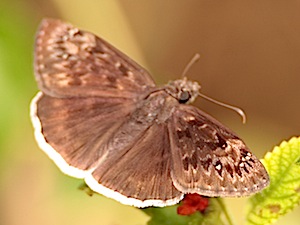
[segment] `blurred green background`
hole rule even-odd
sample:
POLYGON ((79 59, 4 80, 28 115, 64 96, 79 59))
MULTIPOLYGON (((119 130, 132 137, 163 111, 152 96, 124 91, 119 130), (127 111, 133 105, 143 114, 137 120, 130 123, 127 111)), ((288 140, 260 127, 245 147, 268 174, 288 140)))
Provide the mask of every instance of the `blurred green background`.
MULTIPOLYGON (((81 181, 63 175, 52 162, 36 145, 29 117, 29 104, 37 89, 33 73, 33 45, 36 28, 43 17, 60 18, 99 35, 140 63, 152 73, 155 80, 160 84, 180 77, 183 69, 194 53, 201 53, 201 59, 189 71, 188 77, 201 82, 202 92, 216 99, 241 107, 246 111, 248 120, 246 125, 241 124, 240 119, 235 113, 200 99, 195 104, 214 116, 237 132, 246 142, 255 154, 260 157, 267 151, 284 139, 299 135, 300 121, 300 2, 295 0, 285 1, 248 1, 166 0, 135 0, 72 0, 1 0, 0 5, 0 163, 1 170, 0 191, 0 224, 7 225, 27 224, 34 225, 90 224, 109 225, 141 225, 146 223, 148 217, 139 210, 116 202, 101 196, 90 197, 77 189, 81 181)), ((238 225, 243 220, 241 211, 246 199, 227 199, 229 209, 238 225)), ((299 208, 276 224, 299 225, 299 208)))

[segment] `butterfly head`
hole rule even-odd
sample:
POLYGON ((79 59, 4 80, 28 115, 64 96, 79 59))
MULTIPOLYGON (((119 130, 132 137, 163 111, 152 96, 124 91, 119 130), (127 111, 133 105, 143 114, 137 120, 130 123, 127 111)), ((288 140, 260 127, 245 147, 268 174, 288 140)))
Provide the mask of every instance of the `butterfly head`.
POLYGON ((189 103, 193 102, 199 94, 200 86, 197 82, 190 81, 185 77, 182 79, 171 81, 166 85, 166 92, 178 100, 178 102, 182 104, 189 103))

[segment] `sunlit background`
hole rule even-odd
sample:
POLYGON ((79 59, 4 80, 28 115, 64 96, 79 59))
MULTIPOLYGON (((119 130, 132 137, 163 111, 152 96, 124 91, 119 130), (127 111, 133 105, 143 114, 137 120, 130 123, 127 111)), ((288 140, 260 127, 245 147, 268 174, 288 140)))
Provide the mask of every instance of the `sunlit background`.
MULTIPOLYGON (((185 66, 195 53, 201 53, 201 59, 189 70, 188 77, 201 83, 202 92, 216 99, 241 107, 246 111, 248 119, 246 125, 241 124, 241 119, 236 113, 199 98, 195 104, 211 114, 234 130, 242 137, 257 156, 261 157, 275 145, 300 133, 300 4, 297 0, 283 1, 248 1, 167 0, 163 1, 157 0, 75 0, 71 1, 63 0, 1 0, 0 5, 0 163, 1 170, 0 189, 0 224, 7 225, 61 225, 65 224, 122 225, 144 225, 149 218, 139 210, 129 206, 125 206, 101 196, 90 197, 77 188, 82 181, 65 176, 37 146, 34 139, 29 117, 29 102, 37 91, 32 68, 33 45, 36 28, 43 17, 60 18, 82 28, 93 32, 107 40, 149 70, 159 85, 171 79, 179 78, 185 66)), ((226 201, 234 219, 239 225, 243 220, 241 211, 246 199, 231 199, 226 201)), ((299 208, 276 224, 299 225, 299 208)))

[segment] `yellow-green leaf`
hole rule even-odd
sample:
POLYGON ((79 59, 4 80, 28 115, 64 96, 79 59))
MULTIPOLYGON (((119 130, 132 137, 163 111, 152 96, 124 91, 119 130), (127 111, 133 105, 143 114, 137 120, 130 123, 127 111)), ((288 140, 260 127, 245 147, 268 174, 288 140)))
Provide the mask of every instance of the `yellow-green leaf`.
POLYGON ((250 198, 250 209, 247 218, 247 224, 264 225, 273 224, 280 216, 284 215, 298 205, 300 200, 300 165, 299 161, 300 157, 300 138, 291 138, 288 142, 284 141, 280 145, 275 147, 272 152, 267 153, 265 157, 262 161, 266 168, 270 176, 270 186, 260 193, 250 198))

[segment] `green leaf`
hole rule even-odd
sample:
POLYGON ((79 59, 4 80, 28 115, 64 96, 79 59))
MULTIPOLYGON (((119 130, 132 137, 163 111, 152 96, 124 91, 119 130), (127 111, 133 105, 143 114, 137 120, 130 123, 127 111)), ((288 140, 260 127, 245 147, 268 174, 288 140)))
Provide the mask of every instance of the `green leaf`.
POLYGON ((300 158, 300 138, 291 138, 288 142, 284 141, 278 146, 274 148, 272 152, 266 154, 265 158, 262 161, 268 171, 270 178, 270 186, 260 193, 255 195, 249 199, 251 206, 247 218, 247 224, 256 225, 264 224, 265 225, 274 223, 280 216, 284 215, 299 205, 300 197, 300 166, 299 162, 300 158))
POLYGON ((151 217, 147 224, 148 225, 214 225, 218 224, 219 225, 232 224, 230 219, 223 204, 222 199, 218 198, 210 198, 209 202, 209 206, 204 213, 197 212, 189 216, 183 216, 177 214, 177 209, 178 205, 170 206, 169 207, 157 208, 153 207, 142 209, 140 209, 151 217), (225 215, 225 219, 223 216, 221 215, 225 215))

